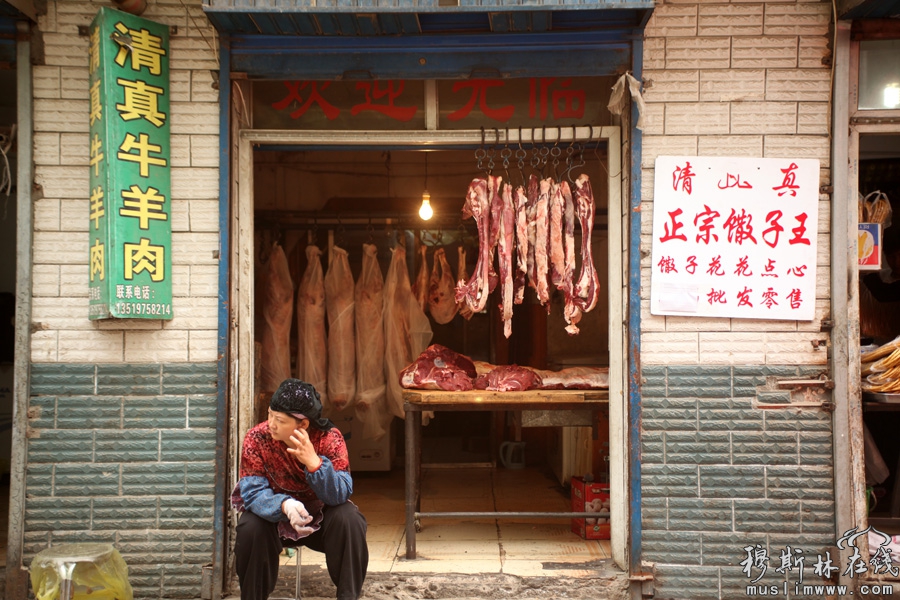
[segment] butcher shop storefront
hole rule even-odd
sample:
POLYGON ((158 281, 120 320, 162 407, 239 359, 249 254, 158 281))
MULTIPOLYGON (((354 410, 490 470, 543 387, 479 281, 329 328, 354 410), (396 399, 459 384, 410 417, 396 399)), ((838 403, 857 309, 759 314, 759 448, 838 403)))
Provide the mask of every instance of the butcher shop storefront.
POLYGON ((610 500, 598 508, 610 558, 622 569, 635 571, 629 551, 639 534, 627 501, 639 484, 632 448, 639 415, 628 373, 636 368, 628 350, 638 334, 639 291, 628 284, 629 262, 636 261, 637 225, 629 217, 641 196, 632 171, 640 162, 639 91, 642 31, 654 2, 593 3, 591 10, 560 5, 549 11, 514 5, 495 12, 473 6, 437 6, 419 11, 297 8, 271 12, 213 0, 203 8, 221 35, 222 95, 222 170, 223 226, 231 230, 220 260, 229 262, 230 284, 228 477, 234 480, 243 433, 264 418, 273 389, 287 376, 308 380, 320 391, 326 412, 347 436, 351 467, 357 478, 378 477, 405 496, 405 558, 428 557, 416 544, 416 534, 454 514, 428 510, 422 483, 433 471, 486 470, 521 471, 563 489, 601 485, 610 500))

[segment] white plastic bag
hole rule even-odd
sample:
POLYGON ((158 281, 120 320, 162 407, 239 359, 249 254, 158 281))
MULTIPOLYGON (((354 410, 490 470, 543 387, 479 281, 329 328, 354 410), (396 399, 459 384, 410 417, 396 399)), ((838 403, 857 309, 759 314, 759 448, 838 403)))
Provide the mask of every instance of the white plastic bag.
POLYGON ((326 311, 328 322, 328 399, 332 409, 343 410, 350 406, 356 395, 356 351, 354 317, 354 283, 346 250, 334 245, 329 267, 324 279, 326 311))
POLYGON ((320 395, 321 402, 325 405, 327 398, 326 380, 327 374, 327 340, 325 324, 325 292, 323 271, 321 263, 321 251, 316 245, 310 245, 305 249, 308 263, 300 283, 297 294, 297 310, 298 352, 296 370, 296 377, 314 386, 320 395))
POLYGON ((361 272, 355 287, 355 308, 356 352, 357 364, 355 417, 363 424, 362 434, 364 439, 379 440, 385 435, 387 423, 392 416, 387 410, 386 404, 384 320, 384 280, 377 258, 377 247, 371 244, 363 244, 363 256, 361 272))
POLYGON ((265 266, 262 305, 263 322, 261 326, 260 379, 260 392, 274 392, 284 379, 290 378, 290 333, 292 321, 293 287, 286 256, 281 246, 276 242, 265 266))
POLYGON ((400 372, 416 358, 429 345, 432 335, 430 321, 420 307, 416 298, 412 293, 407 269, 405 248, 399 246, 394 249, 391 263, 385 281, 384 307, 385 345, 385 376, 387 387, 387 398, 389 409, 398 417, 405 418, 403 407, 403 390, 400 384, 400 372))

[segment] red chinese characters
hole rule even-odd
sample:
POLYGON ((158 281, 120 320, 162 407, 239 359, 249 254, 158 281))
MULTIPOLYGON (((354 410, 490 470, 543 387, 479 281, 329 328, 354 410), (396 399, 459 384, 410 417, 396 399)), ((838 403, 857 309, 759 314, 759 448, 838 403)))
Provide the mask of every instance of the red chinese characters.
POLYGON ((301 104, 298 108, 290 113, 291 118, 297 119, 305 115, 313 104, 318 105, 329 120, 335 120, 340 113, 339 109, 324 99, 322 92, 330 86, 331 82, 303 81, 289 82, 285 80, 284 84, 288 91, 285 97, 271 106, 277 110, 283 110, 295 102, 301 104), (301 96, 301 91, 305 92, 301 96))
POLYGON ((548 108, 551 112, 554 119, 562 119, 566 118, 581 119, 585 116, 586 96, 584 89, 571 88, 571 78, 564 79, 557 84, 557 77, 549 78, 531 78, 530 83, 529 106, 529 117, 545 121, 548 116, 548 108), (558 85, 558 89, 553 89, 554 85, 558 85))
POLYGON ((677 218, 684 212, 680 207, 674 211, 668 212, 671 222, 664 224, 664 235, 659 238, 660 242, 667 242, 676 239, 683 241, 687 241, 687 237, 682 233, 677 232, 684 226, 677 218), (671 232, 670 229, 670 225, 671 223, 671 232))
POLYGON ((395 102, 402 93, 405 85, 404 81, 396 82, 392 81, 382 82, 358 82, 355 89, 364 91, 366 101, 352 107, 350 113, 354 116, 364 111, 376 111, 398 121, 405 122, 413 119, 419 107, 414 106, 396 106, 395 102))
POLYGON ((470 89, 471 93, 469 100, 463 107, 449 114, 446 118, 451 121, 458 121, 468 116, 477 105, 481 113, 488 118, 502 122, 508 121, 513 115, 515 109, 514 105, 508 105, 497 108, 489 107, 487 97, 489 88, 502 87, 503 82, 499 80, 473 79, 455 83, 452 89, 454 93, 461 90, 470 89))
POLYGON ((690 162, 686 162, 684 166, 676 166, 672 175, 673 185, 673 189, 677 191, 679 188, 689 195, 692 193, 692 183, 695 173, 691 170, 691 166, 690 162))
POLYGON ((808 319, 813 314, 816 222, 817 198, 812 187, 813 161, 703 157, 663 157, 658 157, 654 203, 653 251, 651 301, 651 314, 683 314, 753 318, 808 319), (700 304, 694 309, 685 302, 684 290, 697 290, 700 304), (659 256, 667 256, 664 262, 659 262, 659 256))
POLYGON ((778 196, 782 196, 789 193, 792 197, 796 197, 799 187, 796 183, 796 170, 799 168, 797 164, 792 162, 787 168, 780 170, 784 175, 782 185, 771 188, 778 192, 778 196))

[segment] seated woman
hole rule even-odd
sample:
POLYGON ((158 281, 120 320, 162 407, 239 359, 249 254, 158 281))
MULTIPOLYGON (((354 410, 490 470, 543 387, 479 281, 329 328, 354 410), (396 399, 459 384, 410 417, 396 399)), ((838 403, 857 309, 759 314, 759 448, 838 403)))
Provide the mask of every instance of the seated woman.
POLYGON ((232 505, 242 513, 236 531, 235 555, 242 600, 265 600, 276 587, 280 557, 283 547, 303 546, 325 553, 328 572, 336 586, 338 600, 355 600, 359 598, 367 570, 368 554, 366 539, 367 522, 354 503, 348 501, 353 489, 346 446, 343 436, 330 420, 321 417, 322 407, 319 394, 312 385, 296 379, 286 379, 272 396, 267 420, 251 429, 245 436, 242 450, 239 481, 232 495, 232 505))

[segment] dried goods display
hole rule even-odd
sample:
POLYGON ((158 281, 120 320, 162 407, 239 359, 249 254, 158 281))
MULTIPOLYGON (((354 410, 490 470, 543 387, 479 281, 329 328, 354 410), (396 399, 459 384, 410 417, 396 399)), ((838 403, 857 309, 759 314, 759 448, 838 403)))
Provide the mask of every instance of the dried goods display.
POLYGON ((861 363, 862 389, 867 392, 882 393, 895 393, 900 392, 900 336, 891 341, 867 352, 861 353, 860 359, 861 363))

